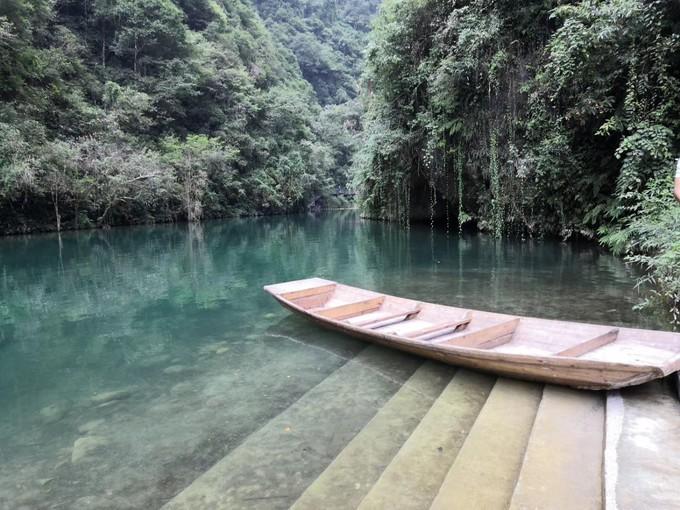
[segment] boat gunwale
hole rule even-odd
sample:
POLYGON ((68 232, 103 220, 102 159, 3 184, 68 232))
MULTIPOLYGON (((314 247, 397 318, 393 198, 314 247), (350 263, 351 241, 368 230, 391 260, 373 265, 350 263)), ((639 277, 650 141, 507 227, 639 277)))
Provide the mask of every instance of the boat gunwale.
MULTIPOLYGON (((511 318, 516 318, 546 322, 573 324, 604 328, 617 328, 621 330, 632 331, 644 331, 665 334, 680 334, 674 331, 660 329, 634 328, 613 324, 606 324, 592 323, 575 320, 570 320, 554 319, 522 315, 513 315, 508 313, 481 309, 469 309, 458 306, 434 303, 407 297, 395 296, 377 291, 360 287, 356 287, 320 278, 311 278, 348 289, 373 293, 389 298, 402 299, 415 302, 420 304, 427 305, 464 310, 469 310, 472 312, 478 312, 511 318)), ((269 288, 291 282, 283 282, 279 284, 272 284, 263 286, 263 290, 275 297, 280 298, 288 302, 290 302, 269 288)), ((680 362, 680 352, 678 352, 677 357, 672 359, 680 362)), ((300 280, 294 280, 294 282, 307 280, 304 279, 300 280)), ((296 306, 296 309, 300 308, 296 306)))
MULTIPOLYGON (((489 349, 441 343, 433 343, 369 329, 345 321, 324 317, 302 307, 278 294, 268 285, 263 288, 286 308, 318 323, 363 339, 425 355, 455 358, 449 362, 492 363, 508 367, 508 371, 516 371, 523 369, 536 371, 555 370, 571 370, 619 373, 618 380, 600 382, 583 379, 581 385, 576 377, 564 377, 558 374, 552 377, 548 374, 523 374, 522 377, 548 382, 552 379, 572 379, 574 382, 567 385, 592 389, 611 389, 635 385, 666 376, 680 369, 680 353, 676 356, 671 356, 658 365, 646 363, 633 363, 587 359, 581 357, 500 352, 489 349), (622 373, 630 373, 631 377, 623 380, 622 373)), ((469 310, 504 318, 553 323, 572 323, 585 326, 607 327, 611 326, 573 321, 565 321, 530 317, 477 310, 469 310)), ((430 305, 462 310, 466 309, 457 307, 404 298, 317 278, 315 280, 335 284, 339 288, 367 292, 389 298, 410 301, 423 305, 430 305)), ((622 327, 621 330, 636 331, 635 329, 622 327)), ((672 334, 672 332, 658 331, 663 334, 672 334)), ((666 349, 670 356, 675 351, 666 349)), ((642 330, 655 332, 658 330, 642 330)), ((478 369, 485 370, 482 365, 478 369)))
MULTIPOLYGON (((349 330, 370 337, 379 337, 393 342, 440 352, 445 354, 461 352, 466 354, 477 355, 481 359, 495 358, 510 359, 525 362, 535 362, 540 365, 545 365, 547 361, 562 367, 571 368, 578 368, 582 366, 591 365, 587 368, 595 368, 604 366, 619 370, 639 372, 641 370, 663 370, 659 366, 584 359, 579 357, 557 356, 545 356, 500 352, 487 349, 461 346, 431 343, 367 329, 345 322, 328 318, 309 311, 281 297, 274 295, 276 299, 292 308, 297 312, 321 322, 333 324, 339 329, 349 330)), ((525 318, 518 315, 519 319, 525 318)))

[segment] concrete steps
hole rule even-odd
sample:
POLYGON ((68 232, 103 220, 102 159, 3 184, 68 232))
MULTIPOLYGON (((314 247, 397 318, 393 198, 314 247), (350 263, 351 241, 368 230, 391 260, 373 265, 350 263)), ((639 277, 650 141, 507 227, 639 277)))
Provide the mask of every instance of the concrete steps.
POLYGON ((448 383, 456 370, 451 367, 433 362, 425 362, 413 375, 333 461, 319 477, 291 507, 296 510, 341 509, 355 509, 423 417, 448 383))
POLYGON ((325 379, 296 402, 253 434, 164 506, 166 510, 274 509, 288 508, 349 442, 415 371, 423 363, 419 359, 391 350, 370 346, 325 379))
POLYGON ((504 510, 509 506, 522 463, 525 451, 541 399, 542 387, 536 384, 499 378, 468 435, 464 444, 447 474, 430 508, 437 510, 467 510, 471 509, 504 510))
POLYGON ((453 462, 478 414, 491 390, 495 379, 491 376, 460 369, 447 386, 359 506, 360 510, 389 508, 410 509, 428 508, 437 492, 446 473, 453 462))
POLYGON ((607 467, 607 477, 613 476, 617 483, 607 495, 608 509, 629 510, 647 509, 662 510, 676 510, 680 508, 680 404, 675 393, 676 389, 666 385, 667 381, 654 381, 641 386, 621 390, 620 395, 610 393, 608 399, 618 399, 619 403, 619 417, 607 415, 607 434, 618 435, 618 442, 614 444, 613 461, 607 467), (619 426, 618 434, 609 429, 619 426))
MULTIPOLYGON (((488 510, 591 510, 609 508, 604 492, 605 401, 603 394, 511 380, 421 360, 372 345, 341 367, 247 439, 167 504, 165 510, 249 509, 342 510, 350 509, 451 510, 483 509, 488 510)), ((618 469, 619 482, 615 491, 620 510, 634 510, 653 500, 655 508, 671 508, 680 498, 675 481, 680 474, 680 464, 674 461, 680 410, 675 401, 663 407, 640 388, 626 391, 626 430, 615 445, 625 461, 618 469), (665 435, 672 459, 660 468, 658 458, 667 452, 649 451, 643 436, 648 432, 650 444, 659 444, 659 435, 665 435), (659 472, 664 486, 659 489, 659 472)))
POLYGON ((536 510, 548 508, 552 510, 600 510, 603 506, 603 481, 602 476, 604 429, 604 400, 601 392, 588 392, 546 385, 529 440, 519 476, 510 505, 510 510, 536 510))

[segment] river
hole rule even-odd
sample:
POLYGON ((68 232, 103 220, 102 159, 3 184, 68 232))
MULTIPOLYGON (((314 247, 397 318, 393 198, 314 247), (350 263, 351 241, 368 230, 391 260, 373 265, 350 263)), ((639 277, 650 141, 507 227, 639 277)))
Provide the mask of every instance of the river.
MULTIPOLYGON (((406 231, 396 225, 361 220, 354 212, 228 220, 195 226, 167 225, 3 238, 0 244, 0 508, 157 508, 363 349, 362 342, 321 330, 283 311, 261 288, 265 284, 315 276, 416 299, 466 307, 549 318, 661 329, 665 326, 632 310, 637 298, 634 269, 594 246, 546 241, 496 241, 484 235, 460 236, 417 225, 406 231)), ((299 475, 298 486, 309 483, 337 451, 330 448, 299 475)), ((338 438, 352 434, 362 417, 353 422, 348 408, 348 419, 338 426, 338 438)), ((386 383, 385 396, 398 389, 399 377, 386 383)))

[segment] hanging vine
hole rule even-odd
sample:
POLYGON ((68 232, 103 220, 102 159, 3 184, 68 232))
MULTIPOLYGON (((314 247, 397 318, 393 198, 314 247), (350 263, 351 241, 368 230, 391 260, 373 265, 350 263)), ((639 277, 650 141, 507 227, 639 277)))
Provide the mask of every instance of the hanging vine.
POLYGON ((462 227, 471 217, 464 211, 463 204, 463 194, 464 190, 463 185, 463 176, 464 164, 462 147, 459 146, 456 152, 455 167, 456 168, 458 197, 457 196, 458 214, 458 226, 459 234, 462 234, 462 227))
POLYGON ((503 209, 501 193, 501 187, 498 152, 498 132, 496 128, 492 128, 490 138, 489 156, 490 160, 489 166, 489 170, 491 182, 491 206, 492 228, 494 237, 501 238, 503 230, 503 209))

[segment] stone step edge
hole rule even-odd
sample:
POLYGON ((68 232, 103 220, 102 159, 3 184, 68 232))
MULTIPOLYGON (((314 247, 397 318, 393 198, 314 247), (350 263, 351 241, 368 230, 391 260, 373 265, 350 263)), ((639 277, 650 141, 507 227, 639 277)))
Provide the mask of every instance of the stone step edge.
MULTIPOLYGON (((335 470, 347 468, 342 464, 347 456, 355 453, 354 449, 359 448, 362 443, 370 439, 385 419, 389 420, 392 412, 403 405, 402 401, 405 397, 404 392, 413 393, 428 402, 426 407, 416 416, 417 420, 404 439, 407 440, 453 377, 455 373, 455 368, 430 361, 423 364, 404 384, 338 455, 310 486, 305 491, 290 508, 295 510, 319 508, 318 497, 311 492, 317 489, 317 483, 326 484, 332 483, 328 477, 339 476, 335 474, 335 470), (421 390, 424 384, 430 385, 433 394, 428 394, 421 390)), ((403 442, 394 451, 387 453, 390 457, 383 459, 384 463, 374 477, 370 486, 362 487, 355 487, 356 491, 361 491, 359 498, 348 496, 342 507, 351 509, 356 506, 348 500, 353 500, 358 504, 382 473, 384 469, 391 461, 402 446, 403 442)), ((325 508, 336 508, 336 506, 329 507, 330 502, 324 501, 325 508)), ((412 414, 408 418, 415 418, 412 414)))

